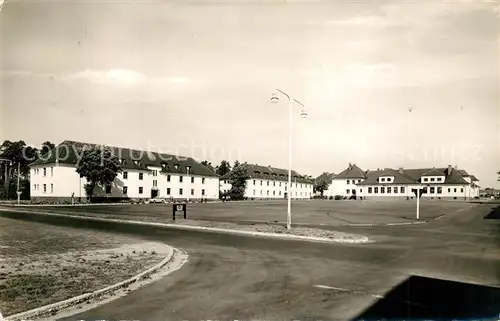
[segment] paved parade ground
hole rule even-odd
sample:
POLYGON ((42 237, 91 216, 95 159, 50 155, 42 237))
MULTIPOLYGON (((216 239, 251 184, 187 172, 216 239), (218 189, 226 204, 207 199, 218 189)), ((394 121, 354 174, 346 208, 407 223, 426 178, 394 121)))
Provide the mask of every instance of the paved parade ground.
MULTIPOLYGON (((379 224, 408 223, 416 221, 416 200, 372 201, 346 200, 339 201, 331 200, 293 200, 292 205, 292 223, 316 226, 339 226, 353 224, 379 224)), ((286 222, 287 205, 286 200, 274 200, 270 201, 261 201, 198 203, 188 204, 188 219, 209 220, 225 222, 249 223, 253 222, 282 223, 286 222)), ((111 218, 125 218, 158 222, 169 221, 172 217, 172 204, 125 204, 119 205, 60 206, 45 206, 36 208, 58 213, 79 214, 91 214, 111 218)), ((469 207, 470 203, 457 201, 420 200, 420 220, 430 220, 469 207)), ((30 210, 36 207, 25 207, 30 210)))

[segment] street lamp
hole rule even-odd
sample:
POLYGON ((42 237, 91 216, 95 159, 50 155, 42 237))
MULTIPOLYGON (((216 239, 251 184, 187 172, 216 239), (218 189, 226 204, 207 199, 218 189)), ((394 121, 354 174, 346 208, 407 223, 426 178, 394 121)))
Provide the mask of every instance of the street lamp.
MULTIPOLYGON (((289 155, 288 181, 287 204, 288 202, 287 209, 287 221, 286 228, 289 229, 291 228, 291 178, 292 156, 292 108, 294 102, 302 106, 301 113, 301 117, 306 117, 307 114, 304 108, 304 104, 294 99, 288 94, 278 89, 275 89, 280 93, 288 99, 289 113, 289 155)), ((272 104, 273 103, 279 103, 279 98, 277 94, 273 94, 270 100, 272 104)))

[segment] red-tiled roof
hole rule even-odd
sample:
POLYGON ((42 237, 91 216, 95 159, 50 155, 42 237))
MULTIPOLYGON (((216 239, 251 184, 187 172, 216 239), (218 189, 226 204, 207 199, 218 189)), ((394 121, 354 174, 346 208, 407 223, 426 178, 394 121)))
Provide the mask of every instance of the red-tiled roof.
POLYGON ((462 176, 457 169, 451 167, 451 172, 448 176, 448 168, 434 168, 412 169, 402 169, 402 174, 397 170, 388 168, 383 170, 368 172, 368 178, 357 185, 372 185, 379 184, 378 178, 382 176, 394 176, 394 183, 381 183, 384 184, 420 184, 420 178, 423 176, 445 176, 445 180, 443 184, 457 184, 461 185, 465 184, 469 184, 462 176))
MULTIPOLYGON (((162 172, 171 173, 187 173, 189 167, 189 174, 204 176, 217 176, 214 171, 192 158, 160 153, 110 146, 103 146, 110 149, 117 158, 124 160, 121 164, 122 169, 147 170, 147 166, 162 167, 162 172)), ((70 141, 64 141, 50 151, 50 155, 36 161, 31 164, 31 166, 57 163, 76 165, 82 148, 99 147, 104 145, 70 141)))
POLYGON ((420 176, 444 176, 445 174, 444 172, 439 170, 435 168, 432 169, 427 172, 426 172, 420 176))

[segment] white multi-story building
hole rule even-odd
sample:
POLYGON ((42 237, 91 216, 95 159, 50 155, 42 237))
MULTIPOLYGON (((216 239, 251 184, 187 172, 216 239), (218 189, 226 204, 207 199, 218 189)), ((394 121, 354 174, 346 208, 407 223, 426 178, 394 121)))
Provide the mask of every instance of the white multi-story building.
MULTIPOLYGON (((246 181, 246 187, 244 197, 251 199, 283 199, 287 198, 288 192, 288 170, 276 168, 269 166, 265 167, 260 165, 244 163, 238 166, 245 169, 249 177, 246 181)), ((291 199, 308 199, 312 197, 313 191, 313 181, 305 176, 292 171, 291 188, 291 199)), ((221 193, 229 192, 231 188, 230 177, 229 173, 220 178, 220 189, 221 193)))
MULTIPOLYGON (((147 199, 158 196, 168 199, 181 200, 218 199, 219 193, 219 178, 211 169, 191 158, 116 147, 108 147, 119 160, 122 170, 111 185, 104 188, 98 186, 94 189, 93 196, 120 199, 147 199)), ((31 196, 32 200, 51 199, 86 199, 85 189, 86 179, 82 177, 75 171, 82 152, 82 148, 99 145, 68 141, 64 141, 46 155, 30 165, 30 174, 31 196)))
POLYGON ((459 169, 450 165, 446 168, 402 169, 397 170, 389 168, 370 171, 363 171, 354 164, 349 164, 349 167, 337 176, 333 177, 330 189, 332 194, 347 197, 369 199, 386 198, 412 198, 416 196, 413 190, 422 189, 422 198, 439 199, 471 199, 479 196, 479 190, 478 179, 474 176, 469 174, 464 170, 459 169))

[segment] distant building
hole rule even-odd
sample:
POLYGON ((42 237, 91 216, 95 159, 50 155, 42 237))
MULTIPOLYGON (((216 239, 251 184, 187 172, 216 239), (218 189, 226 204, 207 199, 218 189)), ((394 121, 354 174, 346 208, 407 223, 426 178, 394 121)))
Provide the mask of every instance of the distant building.
MULTIPOLYGON (((322 181, 324 181, 328 183, 328 189, 323 192, 323 196, 326 197, 334 196, 332 185, 332 181, 335 176, 335 174, 333 173, 325 172, 323 173, 315 179, 315 182, 316 184, 322 181)), ((317 196, 321 196, 321 194, 320 192, 316 192, 315 195, 317 196)))
MULTIPOLYGON (((120 161, 122 170, 111 185, 105 188, 96 187, 92 196, 120 199, 148 199, 156 196, 169 199, 180 200, 218 199, 219 193, 219 178, 212 170, 192 158, 183 157, 146 151, 107 146, 120 161)), ((64 141, 41 159, 36 161, 30 165, 30 184, 32 200, 42 200, 69 199, 73 196, 76 200, 80 199, 85 200, 86 196, 84 188, 86 180, 80 177, 76 170, 77 163, 81 154, 81 148, 100 145, 69 141, 64 141)))
MULTIPOLYGON (((288 186, 288 170, 276 168, 269 166, 263 166, 244 163, 238 166, 245 168, 250 178, 247 181, 246 188, 244 196, 250 199, 286 199, 289 191, 288 186)), ((308 199, 312 197, 313 191, 313 180, 292 170, 291 190, 291 198, 296 199, 308 199)), ((220 178, 220 193, 229 192, 231 188, 230 177, 229 173, 220 178)))
POLYGON ((422 198, 445 199, 470 199, 479 196, 479 181, 474 175, 470 175, 464 170, 455 168, 450 165, 446 168, 400 169, 396 170, 391 168, 379 169, 372 171, 364 171, 354 164, 349 164, 348 168, 332 179, 331 193, 349 198, 351 197, 367 199, 388 198, 398 198, 415 197, 413 190, 419 187, 423 188, 422 198))

